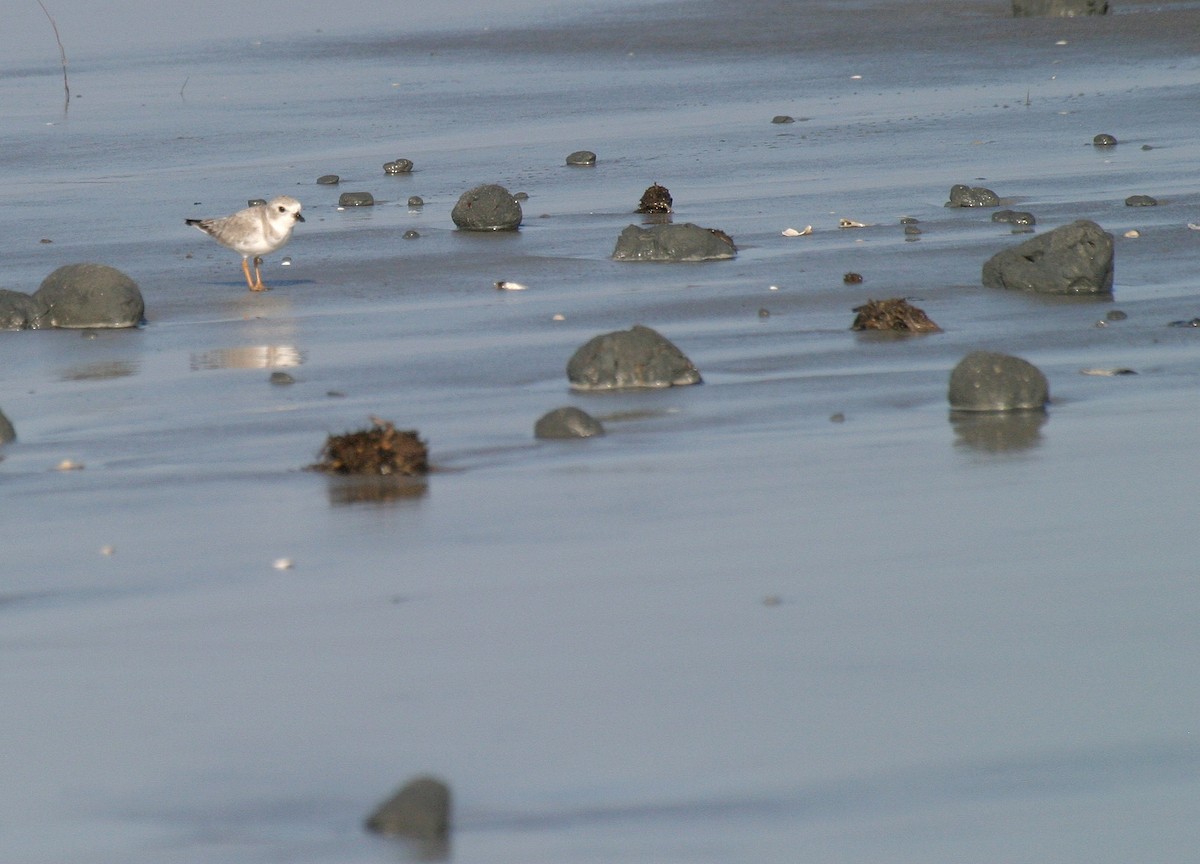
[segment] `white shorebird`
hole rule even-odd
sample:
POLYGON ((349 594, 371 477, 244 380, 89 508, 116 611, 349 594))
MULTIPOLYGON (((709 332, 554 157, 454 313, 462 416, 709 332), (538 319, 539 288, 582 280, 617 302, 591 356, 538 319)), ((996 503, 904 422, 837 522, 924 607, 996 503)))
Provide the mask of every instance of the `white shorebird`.
POLYGON ((185 219, 186 224, 193 226, 213 237, 220 244, 242 255, 242 268, 250 291, 262 291, 268 288, 262 281, 260 269, 263 255, 276 251, 288 242, 296 222, 306 221, 301 214, 302 204, 291 196, 278 196, 266 203, 250 207, 228 216, 206 219, 185 219), (249 257, 254 255, 254 279, 252 280, 249 268, 249 257))

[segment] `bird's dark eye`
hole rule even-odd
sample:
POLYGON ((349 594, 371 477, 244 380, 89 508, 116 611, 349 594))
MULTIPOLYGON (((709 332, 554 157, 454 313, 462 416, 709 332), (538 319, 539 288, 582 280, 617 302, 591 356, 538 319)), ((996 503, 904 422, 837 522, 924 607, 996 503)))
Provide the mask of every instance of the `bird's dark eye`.
POLYGON ((282 213, 286 212, 286 208, 282 206, 278 206, 278 211, 282 213))

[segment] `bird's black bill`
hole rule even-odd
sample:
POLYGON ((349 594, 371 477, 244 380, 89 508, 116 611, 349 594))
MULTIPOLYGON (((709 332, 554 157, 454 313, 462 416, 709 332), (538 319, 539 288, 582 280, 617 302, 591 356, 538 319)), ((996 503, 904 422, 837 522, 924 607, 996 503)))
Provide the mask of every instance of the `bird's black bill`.
POLYGON ((302 214, 297 213, 296 216, 296 221, 302 222, 306 221, 302 214))

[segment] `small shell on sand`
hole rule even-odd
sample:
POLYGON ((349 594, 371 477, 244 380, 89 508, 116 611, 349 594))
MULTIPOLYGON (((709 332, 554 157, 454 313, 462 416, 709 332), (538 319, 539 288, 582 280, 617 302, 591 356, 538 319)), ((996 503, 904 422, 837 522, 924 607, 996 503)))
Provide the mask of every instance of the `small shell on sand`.
POLYGON ((1092 376, 1112 377, 1137 374, 1134 370, 1127 368, 1085 368, 1080 370, 1081 374, 1092 376))
POLYGON ((1124 237, 1130 239, 1136 239, 1140 237, 1140 232, 1135 229, 1131 229, 1123 234, 1124 237))
POLYGON ((55 466, 55 470, 62 471, 82 470, 84 468, 84 464, 70 459, 64 459, 55 466))
POLYGON ((281 570, 288 570, 293 569, 294 563, 292 559, 288 558, 278 558, 273 561, 272 566, 274 569, 281 570))
POLYGON ((864 223, 844 218, 839 219, 838 227, 842 229, 855 228, 862 228, 869 227, 868 223, 864 223))
POLYGON ((800 230, 790 227, 785 229, 781 232, 782 236, 789 237, 805 236, 813 234, 813 225, 807 225, 804 229, 800 230))
POLYGON ((494 283, 496 290, 513 291, 527 290, 527 286, 513 281, 501 280, 494 283))

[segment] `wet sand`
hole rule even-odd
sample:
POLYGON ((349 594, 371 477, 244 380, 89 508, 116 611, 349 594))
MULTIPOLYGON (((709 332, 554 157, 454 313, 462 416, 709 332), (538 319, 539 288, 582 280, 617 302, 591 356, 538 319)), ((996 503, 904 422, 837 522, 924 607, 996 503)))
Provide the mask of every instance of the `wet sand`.
POLYGON ((138 331, 0 333, 0 405, 20 437, 0 450, 6 544, 0 579, 0 727, 8 730, 0 822, 6 860, 18 862, 384 862, 401 851, 361 832, 361 818, 409 776, 436 772, 455 792, 454 861, 1184 861, 1197 845, 1194 525, 1200 331, 1166 325, 1200 315, 1194 280, 1200 201, 1194 122, 1196 9, 1188 4, 1121 3, 1106 20, 1009 20, 1004 3, 762 4, 733 17, 722 3, 659 4, 525 26, 414 34, 337 30, 274 41, 188 45, 176 52, 88 56, 72 64, 74 99, 64 119, 58 68, 0 72, 1 132, 0 287, 30 291, 57 265, 95 259, 133 275, 146 295, 148 324, 138 331), (979 269, 991 254, 1022 239, 984 211, 943 208, 952 184, 985 185, 1047 229, 1091 218, 1118 238, 1112 300, 1043 298, 983 289, 979 269), (360 502, 330 478, 304 471, 329 434, 364 426, 372 414, 421 431, 436 466, 423 494, 360 502), (1013 442, 951 422, 945 398, 950 368, 977 348, 1019 354, 1048 374, 1053 404, 1013 442), (581 396, 567 389, 565 362, 589 337, 640 322, 659 330, 696 362, 706 383, 663 391, 581 396), (671 189, 676 219, 726 230, 741 250, 733 262, 649 266, 608 260, 617 236, 652 181, 671 189), (237 258, 182 223, 278 193, 300 198, 307 221, 263 269, 270 293, 247 293, 237 258), (454 231, 449 211, 460 193, 483 181, 530 193, 519 234, 477 237, 454 231), (905 295, 945 332, 901 339, 849 332, 855 305, 905 295), (571 403, 604 420, 608 435, 584 442, 535 442, 531 429, 541 413, 571 403), (343 191, 372 191, 376 208, 337 209, 343 191), (565 155, 585 147, 600 156, 594 168, 567 168, 565 155), (383 162, 413 159, 412 176, 384 176, 383 162), (1134 376, 1082 376, 1087 367, 1134 368, 1134 376), (1155 195, 1158 208, 1125 207, 1131 194, 1155 195), (920 238, 905 239, 900 217, 918 218, 920 238), (496 279, 523 282, 526 292, 496 292, 496 279), (1122 143, 1092 148, 1101 131, 1122 143))

